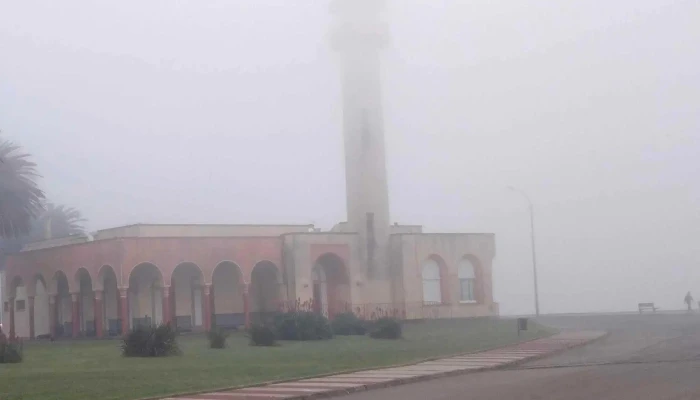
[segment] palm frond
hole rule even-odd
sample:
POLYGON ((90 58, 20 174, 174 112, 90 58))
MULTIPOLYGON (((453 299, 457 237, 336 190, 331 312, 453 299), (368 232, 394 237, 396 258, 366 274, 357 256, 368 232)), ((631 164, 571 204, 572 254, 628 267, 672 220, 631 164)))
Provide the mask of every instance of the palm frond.
POLYGON ((32 222, 30 238, 35 241, 46 239, 46 230, 48 225, 50 231, 49 233, 51 238, 64 237, 84 233, 84 228, 83 224, 86 220, 77 209, 51 203, 47 203, 43 212, 36 218, 32 222))
POLYGON ((36 169, 36 164, 31 161, 29 154, 23 152, 19 146, 9 141, 0 141, 0 165, 0 237, 13 237, 29 234, 32 219, 38 215, 42 209, 44 194, 38 187, 36 180, 40 177, 36 169))

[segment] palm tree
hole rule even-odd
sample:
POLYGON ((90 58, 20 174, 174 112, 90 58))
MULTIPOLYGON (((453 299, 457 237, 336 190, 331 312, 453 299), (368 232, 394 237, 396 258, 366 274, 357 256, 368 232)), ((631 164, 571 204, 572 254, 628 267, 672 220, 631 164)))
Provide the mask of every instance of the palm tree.
POLYGON ((36 170, 36 164, 29 159, 30 155, 23 152, 20 147, 12 142, 2 140, 0 144, 0 237, 5 238, 29 234, 31 227, 31 220, 41 212, 44 194, 38 187, 36 181, 39 176, 36 170))
POLYGON ((48 203, 44 211, 39 214, 32 222, 32 226, 30 232, 30 237, 32 241, 36 241, 73 235, 84 233, 84 228, 82 224, 85 220, 77 209, 70 207, 48 203))

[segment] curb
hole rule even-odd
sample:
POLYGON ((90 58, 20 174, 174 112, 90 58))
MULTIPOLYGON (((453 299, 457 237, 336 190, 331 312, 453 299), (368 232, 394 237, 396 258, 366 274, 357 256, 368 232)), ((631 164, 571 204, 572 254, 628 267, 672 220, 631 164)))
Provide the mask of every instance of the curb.
MULTIPOLYGON (((398 378, 387 382, 367 384, 349 389, 340 389, 304 395, 286 397, 284 400, 298 400, 317 399, 348 395, 354 393, 415 383, 443 378, 469 374, 479 372, 505 369, 525 363, 552 356, 574 348, 582 347, 603 339, 609 336, 610 332, 606 332, 598 337, 579 343, 568 345, 563 348, 539 355, 525 358, 521 360, 505 362, 496 366, 488 366, 480 368, 441 372, 436 374, 418 376, 407 378, 398 378)), ((518 343, 518 344, 527 343, 536 340, 550 338, 556 334, 550 336, 531 340, 518 343)), ((439 359, 449 358, 450 356, 437 358, 439 359)), ((425 361, 420 362, 407 364, 414 365, 425 361)), ((482 352, 464 354, 477 354, 482 352)), ((485 349, 483 352, 490 351, 485 349)))

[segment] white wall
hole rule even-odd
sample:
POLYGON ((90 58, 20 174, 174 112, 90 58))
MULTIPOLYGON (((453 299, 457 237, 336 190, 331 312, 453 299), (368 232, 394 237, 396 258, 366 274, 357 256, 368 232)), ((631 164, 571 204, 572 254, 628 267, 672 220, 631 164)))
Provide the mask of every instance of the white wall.
POLYGON ((0 271, 0 324, 1 326, 4 322, 3 317, 4 319, 4 305, 7 300, 5 298, 5 275, 4 271, 0 271))
POLYGON ((34 306, 35 336, 50 334, 49 296, 47 290, 47 289, 41 281, 36 282, 35 304, 34 306))
POLYGON ((25 338, 29 337, 29 306, 27 297, 26 286, 20 286, 16 288, 16 296, 14 305, 15 307, 15 334, 19 337, 25 338), (17 311, 16 305, 18 301, 24 301, 25 307, 23 311, 17 311))

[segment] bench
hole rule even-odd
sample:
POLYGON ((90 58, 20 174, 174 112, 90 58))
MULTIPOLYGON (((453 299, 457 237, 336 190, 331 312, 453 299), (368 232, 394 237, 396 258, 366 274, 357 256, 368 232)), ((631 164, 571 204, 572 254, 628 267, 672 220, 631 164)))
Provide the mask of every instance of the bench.
POLYGON ((187 316, 176 316, 174 321, 175 329, 179 332, 192 332, 194 327, 192 321, 192 319, 190 315, 185 315, 187 316))
POLYGON ((122 333, 121 319, 108 319, 108 335, 111 336, 118 336, 122 333))
POLYGON ((654 313, 657 309, 654 304, 655 303, 640 303, 638 304, 639 312, 641 315, 644 310, 650 310, 654 313))
POLYGON ((213 325, 220 328, 227 329, 237 329, 240 327, 245 325, 245 317, 244 313, 223 313, 221 314, 215 314, 214 316, 213 325))

